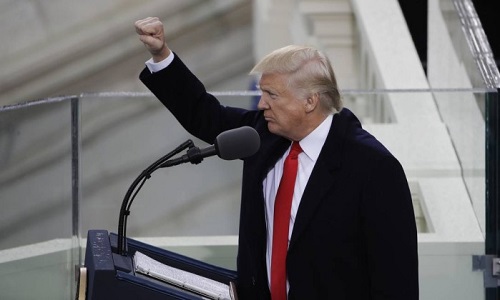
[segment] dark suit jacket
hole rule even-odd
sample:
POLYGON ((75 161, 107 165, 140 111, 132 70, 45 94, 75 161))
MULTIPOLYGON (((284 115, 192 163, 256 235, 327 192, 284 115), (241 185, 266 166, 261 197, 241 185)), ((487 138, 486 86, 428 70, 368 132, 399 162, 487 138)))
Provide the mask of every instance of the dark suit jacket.
MULTIPOLYGON (((345 108, 334 116, 331 128, 303 195, 297 214, 287 257, 287 274, 290 285, 289 299, 383 299, 406 300, 418 299, 418 279, 417 236, 412 203, 407 181, 400 163, 373 136, 366 132, 352 112, 345 108)), ((261 148, 254 156, 244 159, 237 266, 238 280, 238 291, 240 299, 270 299, 265 257, 266 243, 266 227, 262 180, 291 143, 287 140, 270 133, 261 112, 221 106, 213 96, 207 93, 203 85, 176 56, 171 66, 153 75, 146 68, 139 77, 146 85, 191 134, 211 143, 219 133, 229 129, 246 125, 254 127, 261 136, 261 148)))

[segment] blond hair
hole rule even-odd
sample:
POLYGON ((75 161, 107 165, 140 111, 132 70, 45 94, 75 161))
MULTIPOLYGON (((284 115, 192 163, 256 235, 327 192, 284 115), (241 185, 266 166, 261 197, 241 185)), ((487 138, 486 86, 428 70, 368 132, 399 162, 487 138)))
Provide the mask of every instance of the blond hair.
POLYGON ((326 111, 333 112, 339 112, 342 108, 342 102, 333 69, 329 60, 326 56, 315 48, 304 46, 291 45, 275 50, 266 56, 251 70, 250 74, 276 73, 289 75, 288 80, 288 86, 295 89, 299 94, 299 96, 306 98, 316 93, 319 95, 321 105, 326 111))

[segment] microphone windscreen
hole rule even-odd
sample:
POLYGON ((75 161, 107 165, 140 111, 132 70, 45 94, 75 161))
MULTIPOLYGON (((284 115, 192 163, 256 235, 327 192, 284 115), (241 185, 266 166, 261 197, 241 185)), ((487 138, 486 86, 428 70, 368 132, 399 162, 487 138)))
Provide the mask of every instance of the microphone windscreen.
POLYGON ((217 136, 215 144, 218 156, 223 159, 228 160, 239 159, 251 156, 252 155, 257 152, 260 147, 260 136, 254 128, 248 126, 244 126, 223 132, 217 136))

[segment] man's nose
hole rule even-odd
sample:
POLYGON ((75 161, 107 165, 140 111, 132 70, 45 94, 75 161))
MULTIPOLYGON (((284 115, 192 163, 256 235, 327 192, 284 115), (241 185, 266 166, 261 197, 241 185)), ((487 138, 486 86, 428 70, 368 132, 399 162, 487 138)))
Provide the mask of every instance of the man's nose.
POLYGON ((261 96, 258 103, 257 108, 260 110, 264 110, 269 108, 268 104, 267 103, 264 99, 265 98, 261 96))

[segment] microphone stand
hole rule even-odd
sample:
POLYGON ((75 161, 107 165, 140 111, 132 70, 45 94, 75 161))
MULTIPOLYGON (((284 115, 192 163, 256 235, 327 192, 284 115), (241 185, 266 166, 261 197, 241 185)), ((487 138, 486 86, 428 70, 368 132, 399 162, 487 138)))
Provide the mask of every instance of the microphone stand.
POLYGON ((118 229, 118 243, 117 248, 118 254, 125 256, 127 255, 126 246, 126 227, 127 219, 130 214, 130 208, 133 201, 137 194, 144 184, 146 180, 150 178, 153 172, 160 168, 167 167, 176 164, 168 164, 168 160, 188 147, 190 152, 193 149, 199 152, 199 150, 190 139, 182 144, 172 151, 155 162, 147 168, 137 177, 129 188, 123 200, 120 211, 118 229), (133 193, 136 188, 140 184, 134 194, 133 193))
POLYGON ((223 159, 229 160, 253 155, 258 149, 260 145, 260 141, 258 133, 252 127, 244 126, 239 128, 226 131, 218 135, 213 145, 204 149, 200 149, 194 146, 194 143, 190 140, 185 142, 168 154, 156 161, 146 169, 137 177, 128 190, 123 200, 119 217, 117 250, 119 255, 127 256, 126 243, 126 225, 127 219, 130 214, 130 208, 133 201, 137 194, 144 184, 146 180, 150 178, 152 173, 160 168, 169 167, 188 162, 194 164, 198 164, 205 158, 216 154, 223 159), (238 144, 240 147, 233 148, 226 146, 227 153, 222 155, 219 153, 221 145, 228 144, 228 140, 238 144), (186 155, 170 160, 170 158, 185 149, 189 148, 186 155), (246 143, 243 141, 251 141, 251 143, 246 143), (234 156, 235 152, 239 155, 234 156), (241 148, 242 144, 245 147, 241 148))

